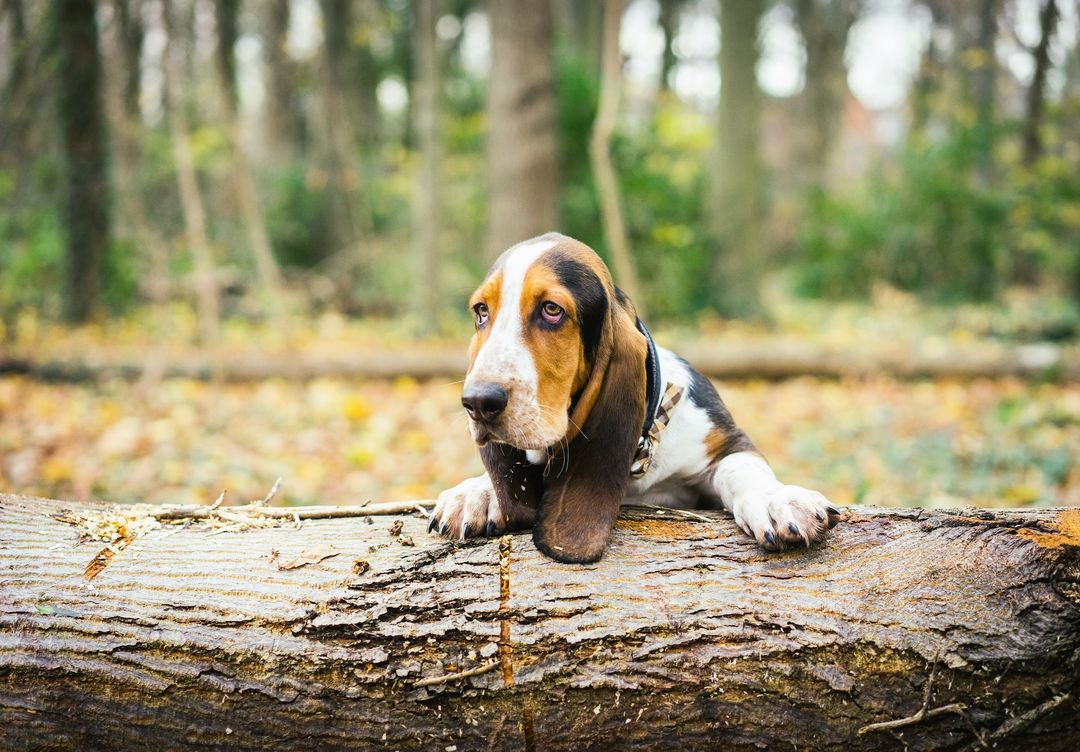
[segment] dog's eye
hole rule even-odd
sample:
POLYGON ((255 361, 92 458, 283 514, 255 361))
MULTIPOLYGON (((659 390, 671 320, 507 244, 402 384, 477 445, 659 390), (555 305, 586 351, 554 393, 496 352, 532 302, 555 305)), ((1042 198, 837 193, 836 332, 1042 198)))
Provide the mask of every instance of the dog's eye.
POLYGON ((544 321, 550 324, 557 324, 564 318, 564 309, 555 303, 550 301, 543 302, 541 310, 544 321))
POLYGON ((487 322, 489 315, 489 311, 487 305, 483 303, 479 303, 474 306, 475 323, 478 328, 483 326, 487 322))

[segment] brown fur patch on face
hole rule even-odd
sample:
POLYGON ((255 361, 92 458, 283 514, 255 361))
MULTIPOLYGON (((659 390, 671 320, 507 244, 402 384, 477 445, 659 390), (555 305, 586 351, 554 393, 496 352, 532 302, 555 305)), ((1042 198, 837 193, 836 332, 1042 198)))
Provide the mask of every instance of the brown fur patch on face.
POLYGON ((477 329, 470 343, 468 352, 469 360, 467 373, 471 371, 476 358, 488 336, 500 309, 503 274, 501 270, 492 273, 471 296, 469 306, 471 311, 479 302, 487 305, 489 312, 489 318, 484 327, 477 329))
POLYGON ((609 271, 600 258, 591 248, 571 238, 562 237, 556 246, 549 250, 540 260, 550 271, 561 287, 569 293, 575 304, 575 318, 580 345, 580 355, 571 393, 576 402, 569 420, 570 426, 566 436, 567 441, 572 441, 588 418, 598 396, 619 325, 623 322, 623 313, 630 313, 632 326, 633 315, 632 306, 623 311, 621 304, 617 303, 615 291, 609 271))
POLYGON ((571 292, 563 285, 550 267, 538 262, 530 268, 525 277, 520 303, 520 313, 524 328, 524 340, 536 366, 538 387, 537 398, 541 407, 541 416, 544 423, 564 430, 565 418, 572 396, 584 382, 588 372, 581 336, 576 302, 571 292), (542 318, 541 307, 547 302, 553 302, 564 310, 562 322, 556 325, 549 324, 542 318))
POLYGON ((534 542, 541 551, 557 560, 567 562, 592 562, 600 558, 610 536, 629 478, 630 466, 645 414, 645 377, 646 341, 635 327, 631 308, 620 306, 612 310, 606 329, 610 338, 605 344, 601 370, 591 375, 590 383, 597 391, 591 408, 581 422, 582 431, 564 451, 568 455, 566 469, 548 478, 534 530, 534 542))

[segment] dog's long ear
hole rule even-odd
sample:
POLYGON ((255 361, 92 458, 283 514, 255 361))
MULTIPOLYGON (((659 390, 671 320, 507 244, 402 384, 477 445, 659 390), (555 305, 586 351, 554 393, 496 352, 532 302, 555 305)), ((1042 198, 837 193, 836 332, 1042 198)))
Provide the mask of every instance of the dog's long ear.
POLYGON ((532 525, 539 505, 543 487, 543 466, 532 465, 527 461, 525 452, 507 445, 490 442, 480 449, 481 457, 490 478, 506 523, 507 531, 526 529, 532 525))
POLYGON ((551 465, 562 472, 549 474, 534 529, 534 541, 541 551, 558 561, 577 563, 594 562, 600 558, 611 534, 629 479, 631 466, 644 420, 646 383, 645 364, 647 347, 644 337, 636 330, 633 309, 628 300, 619 295, 608 312, 600 350, 589 381, 581 394, 594 397, 576 436, 565 450, 569 457, 555 457, 551 465))

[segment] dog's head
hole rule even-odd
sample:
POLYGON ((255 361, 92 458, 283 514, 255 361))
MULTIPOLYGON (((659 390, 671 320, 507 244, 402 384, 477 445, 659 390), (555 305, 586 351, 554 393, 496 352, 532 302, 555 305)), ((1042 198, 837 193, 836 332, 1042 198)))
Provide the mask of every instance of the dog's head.
POLYGON ((586 245, 562 235, 550 234, 513 246, 498 259, 470 301, 476 325, 462 399, 472 432, 501 501, 534 504, 538 510, 533 537, 546 554, 563 561, 594 561, 600 557, 624 495, 632 459, 644 418, 646 341, 636 327, 633 305, 613 284, 604 262, 586 245), (544 472, 530 471, 526 453, 544 466, 544 472))

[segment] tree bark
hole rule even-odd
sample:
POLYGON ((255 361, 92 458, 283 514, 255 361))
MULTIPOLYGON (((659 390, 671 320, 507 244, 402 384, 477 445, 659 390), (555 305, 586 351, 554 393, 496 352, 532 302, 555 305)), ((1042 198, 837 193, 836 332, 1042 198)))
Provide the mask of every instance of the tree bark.
POLYGON ((54 501, 0 495, 0 714, 6 749, 468 749, 918 749, 977 749, 980 738, 996 749, 1075 750, 1080 687, 1080 510, 981 511, 849 510, 825 547, 767 555, 719 515, 625 509, 603 561, 593 566, 555 565, 535 549, 528 534, 460 543, 427 534, 424 515, 263 521, 243 531, 239 509, 223 508, 221 519, 147 522, 145 507, 112 512, 54 501), (112 544, 80 541, 105 528, 112 544))
POLYGON ((489 0, 488 7, 491 31, 491 68, 488 90, 488 131, 489 208, 488 253, 492 258, 511 245, 557 228, 557 187, 556 108, 553 83, 552 36, 553 22, 551 0, 533 0, 523 3, 512 0, 489 0))
POLYGON ((54 0, 54 15, 58 52, 58 114, 67 169, 66 221, 67 237, 67 292, 64 298, 65 314, 69 320, 80 322, 101 315, 106 253, 109 241, 109 192, 106 124, 102 91, 102 67, 96 18, 97 3, 92 0, 54 0))
POLYGON ((763 0, 720 0, 721 37, 720 64, 722 79, 718 114, 717 159, 712 171, 711 210, 713 229, 720 247, 714 263, 710 298, 714 306, 724 314, 740 316, 751 315, 758 311, 757 289, 763 264, 765 200, 764 171, 760 147, 761 101, 755 71, 760 49, 758 37, 760 20, 764 7, 763 0))
POLYGON ((645 317, 646 310, 628 241, 617 177, 610 154, 610 144, 617 118, 623 82, 619 35, 624 7, 624 0, 604 0, 600 101, 590 140, 590 154, 600 199, 602 225, 612 264, 615 281, 636 304, 639 315, 645 317))

